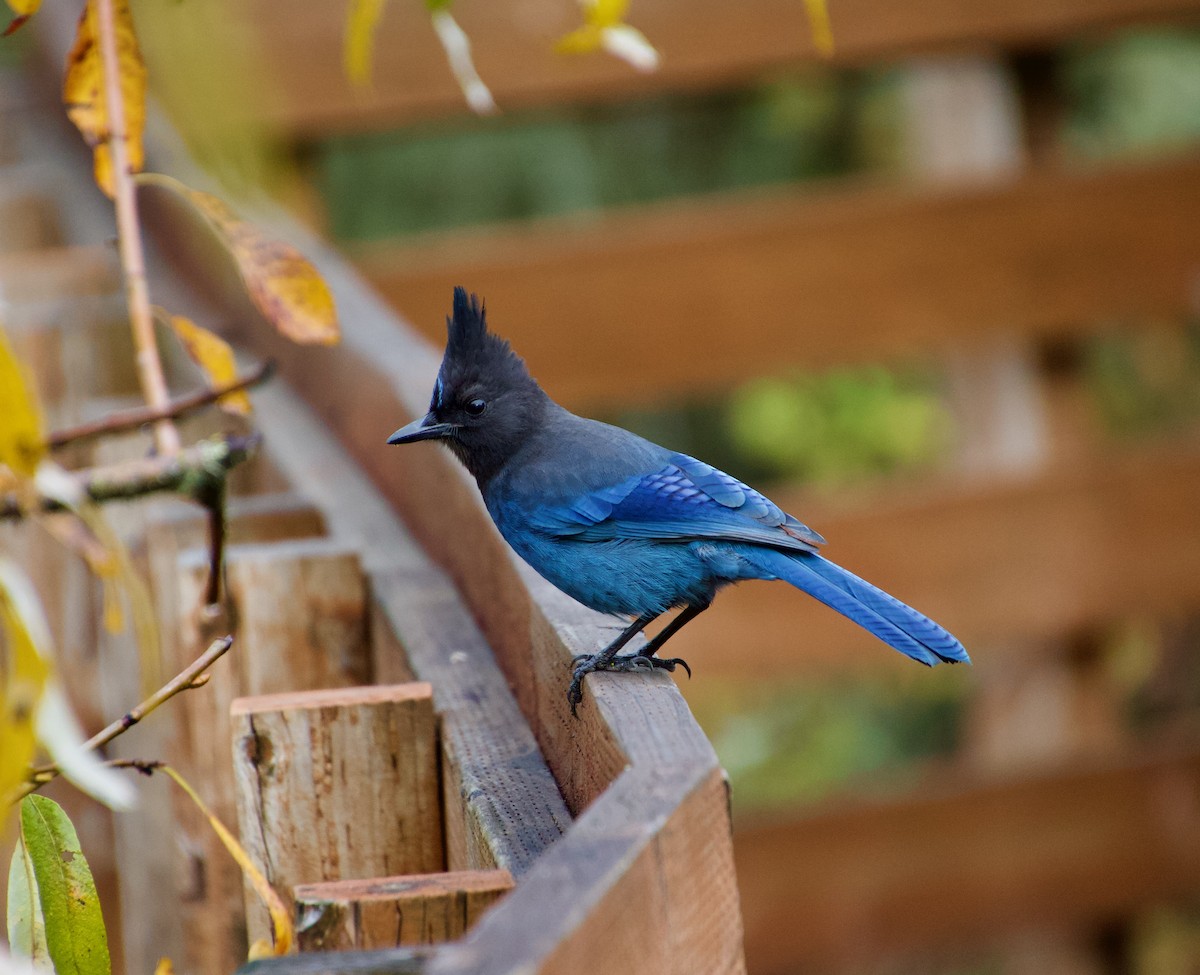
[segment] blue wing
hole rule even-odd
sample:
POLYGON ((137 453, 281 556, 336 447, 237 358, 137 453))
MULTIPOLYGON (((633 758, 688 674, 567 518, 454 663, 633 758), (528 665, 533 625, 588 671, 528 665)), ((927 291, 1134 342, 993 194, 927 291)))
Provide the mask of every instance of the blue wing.
POLYGON ((625 539, 706 539, 758 543, 788 550, 814 552, 825 540, 756 491, 731 476, 687 455, 673 454, 667 466, 654 473, 635 476, 612 486, 589 492, 567 504, 541 507, 529 518, 534 526, 547 533, 590 541, 625 539))

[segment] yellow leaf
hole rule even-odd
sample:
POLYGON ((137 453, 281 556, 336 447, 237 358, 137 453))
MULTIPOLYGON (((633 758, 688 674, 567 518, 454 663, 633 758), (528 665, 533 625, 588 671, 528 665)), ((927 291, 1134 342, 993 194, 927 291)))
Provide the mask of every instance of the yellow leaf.
POLYGON ((573 55, 591 53, 599 49, 601 41, 601 31, 596 27, 590 24, 586 24, 560 38, 555 44, 555 50, 559 53, 573 55))
MULTIPOLYGON (((109 148, 110 124, 105 92, 105 74, 100 50, 97 0, 88 0, 80 20, 74 44, 69 54, 62 96, 70 118, 94 152, 95 179, 100 188, 111 198, 114 193, 114 180, 111 154, 109 148)), ((112 0, 114 15, 121 97, 124 110, 126 152, 130 171, 139 173, 144 163, 143 134, 145 118, 146 73, 127 0, 112 0)))
MULTIPOLYGON (((171 777, 184 791, 208 820, 215 833, 235 860, 270 914, 274 955, 283 955, 289 952, 295 936, 290 914, 280 898, 237 840, 212 812, 186 780, 172 767, 163 764, 160 769, 171 777)), ((257 943, 250 957, 261 957, 255 951, 263 951, 257 943)))
POLYGON ((24 781, 34 758, 36 747, 36 713, 38 704, 50 675, 49 664, 39 651, 24 616, 6 587, 0 586, 0 690, 0 812, 6 812, 24 781))
POLYGON ((40 412, 31 384, 27 383, 22 366, 15 356, 4 332, 0 328, 0 465, 6 466, 19 476, 32 477, 46 453, 45 440, 40 412))
POLYGON ((42 0, 7 0, 9 6, 13 11, 15 16, 1 36, 6 37, 14 33, 39 9, 42 0))
MULTIPOLYGON (((168 319, 169 324, 184 346, 189 355, 205 374, 210 384, 215 388, 231 385, 237 381, 237 365, 232 348, 220 337, 194 323, 184 316, 170 315, 168 319)), ((220 406, 232 413, 244 416, 250 415, 252 411, 251 403, 245 391, 240 390, 223 396, 217 401, 220 406)))
POLYGON ((174 968, 172 960, 165 956, 159 959, 155 969, 154 975, 174 975, 174 968))
POLYGON ((826 0, 805 0, 805 3, 816 48, 824 57, 831 57, 834 51, 834 40, 826 0))
POLYGON ((372 76, 374 39, 386 0, 352 0, 350 12, 347 19, 343 51, 344 66, 348 77, 355 85, 364 86, 369 84, 372 76))
POLYGON ((332 293, 316 268, 291 245, 265 235, 260 228, 240 218, 216 197, 190 188, 168 176, 150 173, 138 177, 139 184, 167 188, 188 203, 205 219, 234 259, 247 291, 257 308, 278 331, 297 343, 331 345, 339 341, 340 335, 332 293))

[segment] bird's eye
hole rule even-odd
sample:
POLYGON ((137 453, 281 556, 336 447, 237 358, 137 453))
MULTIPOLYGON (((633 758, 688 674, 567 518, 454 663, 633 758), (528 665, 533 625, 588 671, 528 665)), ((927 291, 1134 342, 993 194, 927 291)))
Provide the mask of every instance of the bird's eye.
POLYGON ((487 407, 487 403, 483 399, 477 398, 466 403, 464 408, 468 415, 473 417, 477 417, 483 414, 487 407))

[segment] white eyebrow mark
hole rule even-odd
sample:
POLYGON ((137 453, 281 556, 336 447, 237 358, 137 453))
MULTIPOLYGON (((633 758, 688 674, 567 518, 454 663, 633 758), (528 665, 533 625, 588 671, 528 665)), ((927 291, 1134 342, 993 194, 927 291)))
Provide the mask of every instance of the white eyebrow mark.
POLYGON ((436 380, 433 392, 433 405, 435 409, 440 409, 442 405, 443 387, 441 376, 439 375, 436 380))

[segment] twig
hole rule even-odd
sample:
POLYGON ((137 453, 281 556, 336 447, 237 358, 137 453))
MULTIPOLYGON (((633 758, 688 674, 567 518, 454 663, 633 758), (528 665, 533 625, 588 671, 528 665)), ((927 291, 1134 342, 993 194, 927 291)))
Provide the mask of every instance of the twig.
POLYGON ((113 413, 94 421, 52 432, 47 438, 47 444, 50 449, 59 449, 69 444, 110 434, 135 430, 149 423, 164 419, 174 419, 212 404, 225 395, 252 387, 270 378, 274 371, 274 363, 269 360, 260 364, 244 377, 233 383, 222 387, 199 390, 172 401, 161 407, 141 407, 113 413))
POLYGON ((200 686, 208 681, 197 682, 204 672, 229 650, 233 642, 233 637, 228 635, 214 641, 203 654, 156 692, 86 742, 84 747, 89 750, 102 747, 140 721, 168 700, 180 692, 200 686))
MULTIPOLYGON (((233 636, 226 636, 213 641, 206 651, 166 684, 120 718, 113 722, 86 742, 82 748, 90 751, 104 746, 125 732, 174 696, 184 691, 202 686, 210 676, 206 672, 215 662, 229 650, 233 642, 233 636)), ((38 786, 53 779, 61 772, 56 763, 35 768, 31 772, 29 785, 38 786)), ((114 767, 134 767, 144 772, 149 771, 144 765, 159 765, 138 760, 116 760, 108 763, 114 767)))
MULTIPOLYGON (((83 495, 95 502, 131 499, 154 493, 177 492, 201 500, 213 490, 213 484, 223 484, 229 470, 253 456, 261 439, 256 433, 249 436, 228 436, 202 441, 172 456, 151 457, 73 472, 83 495)), ((0 520, 20 519, 25 512, 17 493, 0 493, 0 520)), ((68 506, 58 498, 42 496, 35 503, 40 511, 50 513, 67 510, 68 506)))
MULTIPOLYGON (((170 400, 157 345, 147 281, 135 190, 126 147, 127 128, 121 86, 121 71, 116 34, 114 0, 96 0, 100 54, 102 61, 108 125, 108 146, 112 163, 115 210, 127 302, 136 350, 136 363, 144 398, 151 409, 164 409, 170 400)), ((159 452, 165 455, 177 454, 181 448, 178 432, 171 420, 163 418, 155 424, 155 437, 159 452)))

